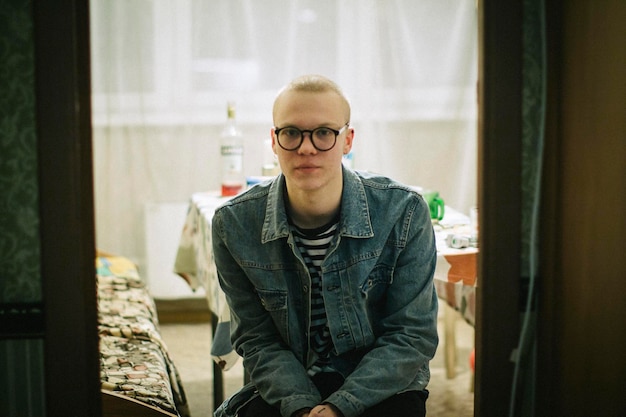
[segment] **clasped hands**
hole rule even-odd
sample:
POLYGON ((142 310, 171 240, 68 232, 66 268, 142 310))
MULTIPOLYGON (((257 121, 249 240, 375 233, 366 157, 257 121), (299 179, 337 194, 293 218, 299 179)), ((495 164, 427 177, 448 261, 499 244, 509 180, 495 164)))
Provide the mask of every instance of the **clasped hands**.
POLYGON ((334 407, 332 407, 327 404, 322 404, 314 407, 307 414, 306 412, 301 415, 304 417, 341 417, 339 413, 335 412, 334 407))

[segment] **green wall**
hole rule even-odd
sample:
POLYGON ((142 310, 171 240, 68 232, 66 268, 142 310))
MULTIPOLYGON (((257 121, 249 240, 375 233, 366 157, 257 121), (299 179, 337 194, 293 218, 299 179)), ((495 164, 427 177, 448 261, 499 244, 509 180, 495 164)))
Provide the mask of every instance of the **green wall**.
POLYGON ((1 0, 0 5, 0 394, 0 416, 45 416, 43 319, 42 314, 42 286, 40 260, 36 114, 35 107, 35 69, 32 3, 24 0, 1 0))
POLYGON ((35 117, 34 46, 31 5, 28 1, 11 0, 0 2, 0 181, 0 303, 39 302, 42 297, 40 270, 37 160, 37 142, 35 117))

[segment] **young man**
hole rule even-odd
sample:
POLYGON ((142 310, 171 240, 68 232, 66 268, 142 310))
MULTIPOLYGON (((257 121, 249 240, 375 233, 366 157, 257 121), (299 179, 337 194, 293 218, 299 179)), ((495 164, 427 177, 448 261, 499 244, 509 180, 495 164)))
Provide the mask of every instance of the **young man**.
POLYGON ((312 75, 297 78, 280 91, 273 108, 272 147, 283 173, 278 177, 234 198, 217 210, 213 219, 213 248, 220 282, 231 309, 231 338, 235 349, 243 358, 251 383, 221 405, 215 416, 264 417, 287 417, 424 416, 430 361, 434 355, 438 341, 436 326, 437 298, 432 282, 436 260, 435 240, 428 207, 422 198, 408 188, 385 177, 356 172, 343 167, 342 156, 351 150, 355 130, 349 126, 351 107, 338 86, 324 77, 312 75))

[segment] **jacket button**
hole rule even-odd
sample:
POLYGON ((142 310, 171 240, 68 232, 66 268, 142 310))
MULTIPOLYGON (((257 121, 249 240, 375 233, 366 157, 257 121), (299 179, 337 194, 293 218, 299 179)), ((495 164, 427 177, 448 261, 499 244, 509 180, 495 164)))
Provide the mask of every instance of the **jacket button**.
POLYGON ((309 289, 307 285, 304 285, 303 288, 302 287, 304 293, 307 293, 309 289))

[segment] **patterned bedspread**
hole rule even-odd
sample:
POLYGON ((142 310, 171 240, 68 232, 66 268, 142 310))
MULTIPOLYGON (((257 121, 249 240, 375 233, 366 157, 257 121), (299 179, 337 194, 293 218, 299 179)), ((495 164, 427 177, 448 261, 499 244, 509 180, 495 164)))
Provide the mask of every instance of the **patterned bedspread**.
POLYGON ((187 402, 180 378, 174 364, 169 356, 167 348, 159 333, 158 320, 155 305, 138 273, 135 265, 124 257, 107 256, 96 258, 96 270, 98 293, 101 379, 102 389, 116 392, 146 403, 182 417, 189 417, 189 412, 187 402))

